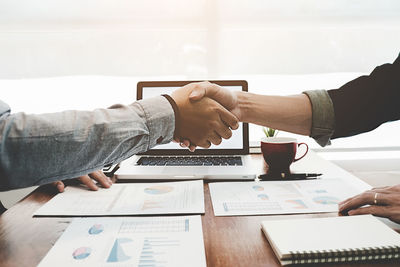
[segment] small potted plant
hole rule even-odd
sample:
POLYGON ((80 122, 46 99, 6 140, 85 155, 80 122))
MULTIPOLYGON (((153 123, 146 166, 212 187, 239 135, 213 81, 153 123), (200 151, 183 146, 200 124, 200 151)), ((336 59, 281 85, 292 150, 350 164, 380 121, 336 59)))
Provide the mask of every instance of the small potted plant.
POLYGON ((275 129, 266 127, 263 127, 263 130, 267 138, 274 137, 276 137, 279 131, 275 129))

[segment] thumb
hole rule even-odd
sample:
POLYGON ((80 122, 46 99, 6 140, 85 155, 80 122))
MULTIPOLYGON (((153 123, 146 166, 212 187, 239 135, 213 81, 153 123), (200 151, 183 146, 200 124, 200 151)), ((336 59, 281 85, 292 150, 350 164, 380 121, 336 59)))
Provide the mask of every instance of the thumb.
POLYGON ((192 101, 197 101, 201 99, 205 96, 206 92, 205 88, 196 88, 190 93, 189 98, 192 101))
POLYGON ((52 185, 56 187, 59 192, 62 193, 64 190, 65 186, 63 182, 61 181, 55 181, 57 182, 53 182, 52 185))

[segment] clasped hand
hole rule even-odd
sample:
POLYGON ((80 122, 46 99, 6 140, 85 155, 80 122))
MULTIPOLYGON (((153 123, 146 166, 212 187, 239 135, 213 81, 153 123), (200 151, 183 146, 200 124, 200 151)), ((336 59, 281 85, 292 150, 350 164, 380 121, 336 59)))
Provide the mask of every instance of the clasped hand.
POLYGON ((173 92, 171 96, 177 104, 179 111, 179 127, 175 131, 175 140, 180 141, 185 140, 190 143, 192 148, 199 146, 205 148, 209 148, 211 144, 218 145, 222 142, 222 138, 229 139, 232 135, 232 129, 237 129, 239 126, 239 121, 237 117, 229 111, 222 105, 209 97, 203 97, 196 101, 191 101, 189 97, 193 91, 201 89, 206 90, 213 87, 214 85, 208 82, 202 82, 198 83, 191 83, 173 92))
MULTIPOLYGON (((237 129, 239 126, 239 119, 232 113, 226 109, 232 107, 236 104, 230 91, 221 88, 217 85, 206 82, 198 82, 189 84, 173 92, 171 96, 177 104, 179 111, 179 125, 179 129, 175 129, 175 140, 185 142, 192 152, 198 146, 208 148, 211 144, 218 145, 222 142, 222 138, 229 139, 232 135, 232 129, 237 129), (220 103, 217 102, 213 99, 217 99, 220 103)), ((99 190, 94 181, 97 181, 103 188, 108 188, 112 185, 112 181, 100 171, 98 171, 76 178, 91 190, 99 190)), ((65 185, 63 181, 58 181, 53 183, 60 193, 64 191, 65 185)))

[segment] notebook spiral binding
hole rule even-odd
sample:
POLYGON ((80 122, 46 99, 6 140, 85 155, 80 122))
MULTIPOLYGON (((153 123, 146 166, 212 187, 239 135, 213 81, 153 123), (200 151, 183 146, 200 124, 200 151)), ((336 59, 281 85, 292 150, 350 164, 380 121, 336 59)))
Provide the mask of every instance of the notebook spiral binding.
POLYGON ((323 263, 347 262, 354 261, 380 260, 385 259, 400 259, 400 246, 390 246, 386 247, 370 247, 357 249, 341 250, 332 250, 310 251, 290 251, 290 258, 291 264, 323 263))

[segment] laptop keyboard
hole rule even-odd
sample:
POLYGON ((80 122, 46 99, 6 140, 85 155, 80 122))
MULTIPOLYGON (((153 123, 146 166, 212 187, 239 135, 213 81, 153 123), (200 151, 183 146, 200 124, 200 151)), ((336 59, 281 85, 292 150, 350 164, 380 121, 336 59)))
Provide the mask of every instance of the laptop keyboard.
POLYGON ((242 160, 240 156, 154 156, 150 157, 142 157, 138 160, 137 165, 148 166, 242 166, 242 160))

